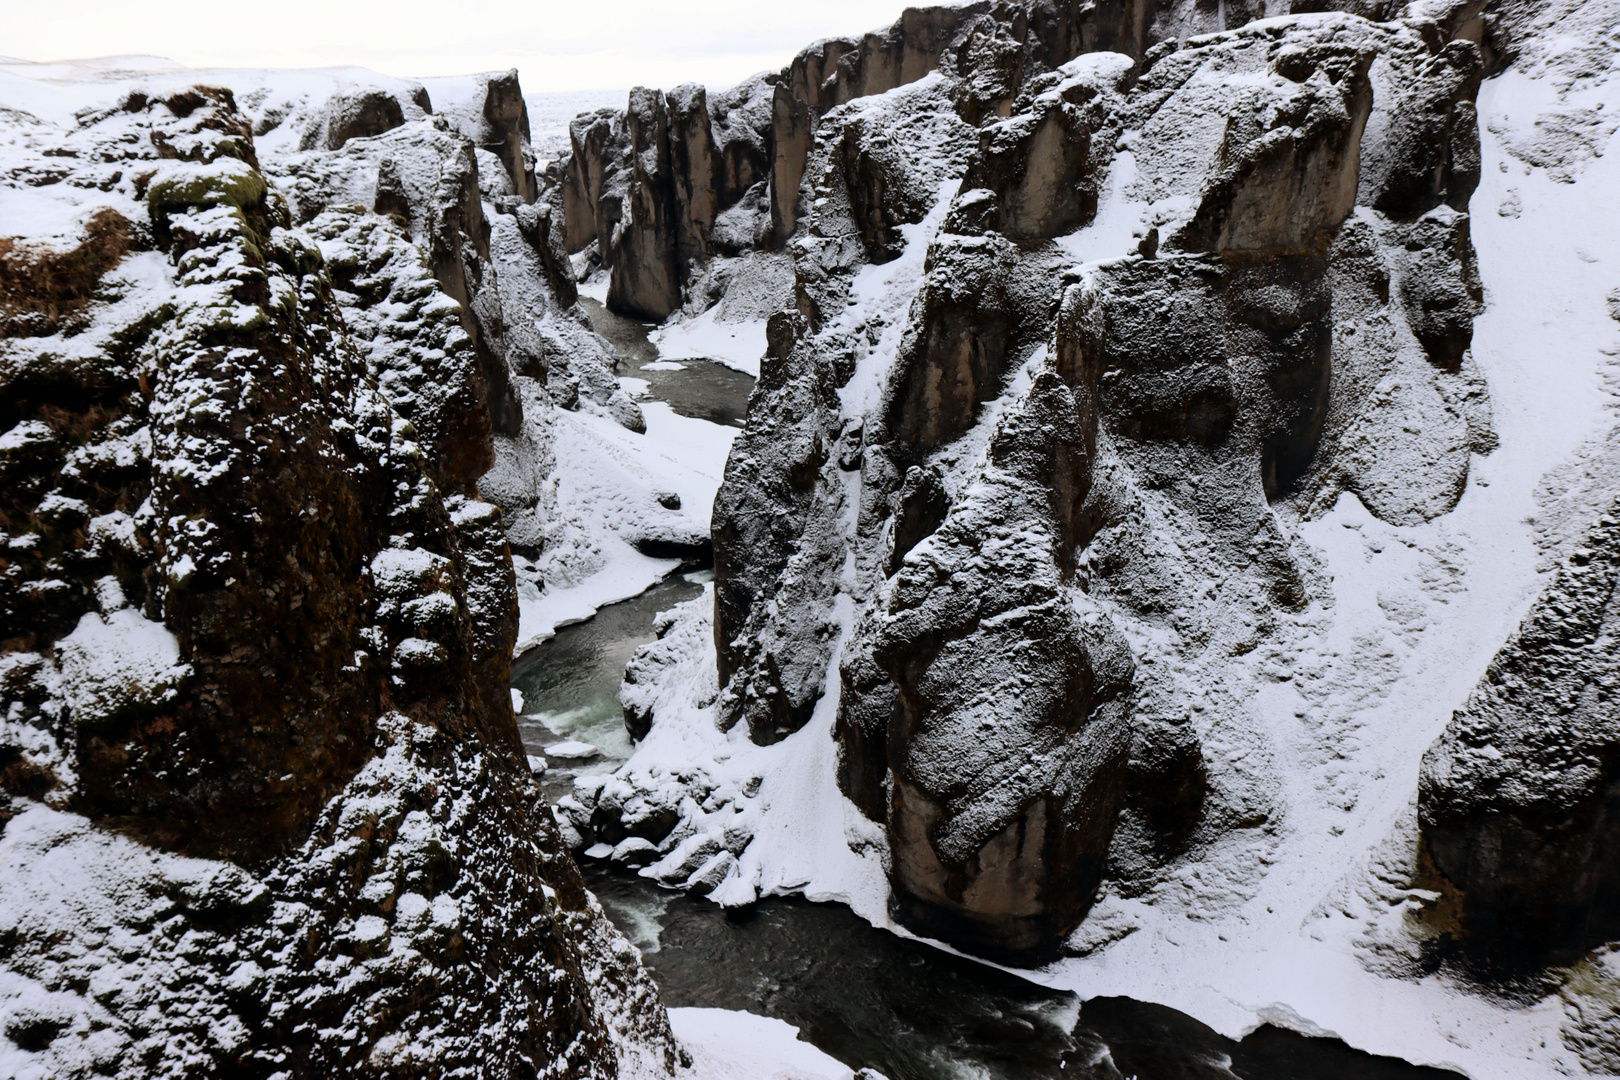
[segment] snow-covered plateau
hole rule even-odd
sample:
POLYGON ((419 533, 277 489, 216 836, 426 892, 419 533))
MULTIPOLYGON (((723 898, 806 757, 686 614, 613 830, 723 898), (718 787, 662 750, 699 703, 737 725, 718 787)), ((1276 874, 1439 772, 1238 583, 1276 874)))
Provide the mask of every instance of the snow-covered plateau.
MULTIPOLYGON (((763 1015, 664 1005, 640 955, 587 888, 570 851, 737 909, 794 893, 1055 989, 1169 1006, 1233 1040, 1270 1026, 1478 1079, 1620 1074, 1620 401, 1619 0, 984 1, 908 10, 891 28, 812 43, 787 66, 732 87, 524 97, 516 71, 410 81, 363 70, 195 70, 148 57, 0 66, 0 1076, 435 1076, 868 1078, 763 1015), (680 570, 713 565, 702 594, 662 614, 623 675, 627 761, 561 732, 526 752, 514 713, 551 707, 510 688, 513 658, 680 570), (741 428, 704 419, 656 386, 700 373, 753 383, 741 428), (594 311, 639 333, 639 371, 594 311), (574 786, 548 806, 546 760, 574 786)), ((1105 1046, 1063 1074, 1124 1080, 1105 1046)))

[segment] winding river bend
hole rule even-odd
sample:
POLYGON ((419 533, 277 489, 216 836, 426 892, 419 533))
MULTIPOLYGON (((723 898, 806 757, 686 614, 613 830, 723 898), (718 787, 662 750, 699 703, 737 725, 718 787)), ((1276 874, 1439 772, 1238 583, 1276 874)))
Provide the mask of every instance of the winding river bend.
MULTIPOLYGON (((797 1025, 803 1038, 854 1069, 871 1068, 892 1080, 1206 1080, 1456 1080, 1458 1074, 1367 1054, 1330 1038, 1311 1038, 1268 1025, 1235 1042, 1174 1010, 1125 998, 1080 999, 1074 994, 1041 987, 1017 976, 874 928, 843 907, 791 897, 767 897, 743 912, 727 911, 701 898, 667 890, 625 868, 585 859, 581 869, 609 915, 640 951, 667 1005, 740 1009, 797 1025)), ((588 621, 568 626, 514 663, 512 683, 526 701, 519 726, 530 755, 565 740, 590 744, 598 753, 588 758, 550 757, 542 786, 553 801, 570 790, 576 776, 613 770, 631 751, 617 696, 625 664, 639 645, 653 640, 655 614, 700 593, 707 570, 674 575, 638 597, 604 608, 588 621)), ((713 362, 683 360, 679 366, 662 363, 645 325, 614 315, 592 300, 582 300, 595 325, 619 350, 625 374, 647 381, 647 391, 683 415, 740 426, 753 380, 713 362)))

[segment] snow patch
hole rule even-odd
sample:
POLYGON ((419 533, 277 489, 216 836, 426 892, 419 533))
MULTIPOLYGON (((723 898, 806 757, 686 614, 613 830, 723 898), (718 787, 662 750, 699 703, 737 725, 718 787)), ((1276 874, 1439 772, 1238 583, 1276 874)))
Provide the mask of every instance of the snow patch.
POLYGON ((760 361, 766 349, 766 319, 751 319, 733 322, 720 320, 720 308, 716 306, 689 321, 664 325, 649 335, 649 340, 657 346, 662 357, 673 360, 690 359, 712 360, 756 378, 759 376, 760 361))
POLYGON ((799 1038, 797 1028, 783 1021, 746 1012, 711 1008, 677 1008, 669 1010, 671 1028, 693 1058, 692 1067, 682 1072, 696 1080, 852 1080, 852 1070, 799 1038))

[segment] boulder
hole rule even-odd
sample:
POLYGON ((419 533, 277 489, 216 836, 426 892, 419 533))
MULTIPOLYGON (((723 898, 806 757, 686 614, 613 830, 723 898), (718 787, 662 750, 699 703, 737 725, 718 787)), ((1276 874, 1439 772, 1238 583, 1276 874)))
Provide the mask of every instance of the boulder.
POLYGON ((404 124, 403 112, 397 98, 379 88, 367 88, 353 92, 337 95, 329 102, 324 145, 324 149, 337 150, 351 139, 378 135, 404 124))

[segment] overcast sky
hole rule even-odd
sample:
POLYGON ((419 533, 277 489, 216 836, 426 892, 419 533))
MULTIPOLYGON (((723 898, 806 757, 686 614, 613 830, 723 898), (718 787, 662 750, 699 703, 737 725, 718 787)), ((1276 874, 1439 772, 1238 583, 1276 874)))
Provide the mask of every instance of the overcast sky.
POLYGON ((159 55, 190 66, 314 67, 355 64, 398 76, 429 76, 518 67, 526 91, 626 88, 638 84, 668 87, 687 80, 722 88, 760 70, 779 67, 814 38, 863 32, 891 23, 905 5, 901 0, 466 0, 291 0, 254 4, 221 3, 217 0, 166 0, 157 4, 125 0, 10 0, 0 26, 0 55, 40 61, 132 54, 159 55))

